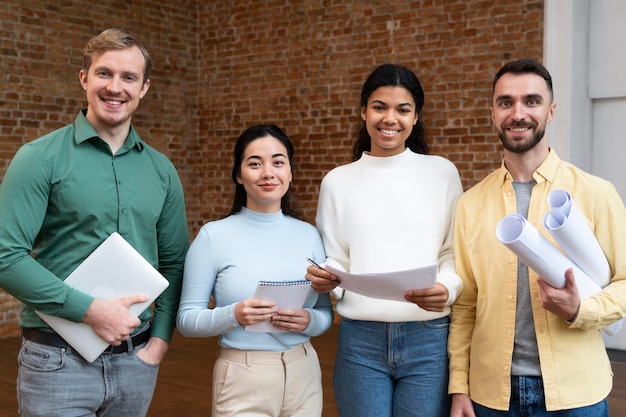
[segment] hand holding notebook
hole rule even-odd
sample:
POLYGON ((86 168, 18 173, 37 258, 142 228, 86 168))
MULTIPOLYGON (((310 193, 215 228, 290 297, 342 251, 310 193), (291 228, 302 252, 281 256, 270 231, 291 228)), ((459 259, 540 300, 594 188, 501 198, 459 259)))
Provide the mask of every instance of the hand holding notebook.
MULTIPOLYGON (((293 281, 259 281, 253 298, 258 299, 273 301, 278 310, 291 309, 299 309, 303 307, 305 301, 311 285, 311 282, 307 280, 297 280, 293 281)), ((278 332, 285 331, 276 328, 270 322, 267 321, 247 326, 243 330, 253 332, 278 332)))

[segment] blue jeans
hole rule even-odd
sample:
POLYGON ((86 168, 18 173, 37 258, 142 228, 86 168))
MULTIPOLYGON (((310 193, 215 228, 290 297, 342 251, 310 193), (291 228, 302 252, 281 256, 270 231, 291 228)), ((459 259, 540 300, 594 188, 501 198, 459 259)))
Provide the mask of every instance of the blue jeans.
POLYGON ((473 403, 475 413, 477 417, 609 417, 608 401, 605 399, 596 404, 579 408, 550 412, 546 411, 543 385, 541 377, 515 376, 511 376, 511 398, 509 407, 509 411, 502 411, 492 409, 473 403))
POLYGON ((340 327, 337 353, 334 370, 334 391, 339 414, 343 417, 410 417, 448 417, 450 412, 450 398, 447 394, 448 374, 447 341, 449 317, 423 322, 400 322, 394 323, 359 321, 343 318, 340 327))
POLYGON ((155 386, 159 366, 143 362, 136 356, 136 350, 144 345, 140 345, 127 353, 103 354, 90 364, 71 348, 66 349, 39 344, 24 339, 18 355, 19 369, 17 385, 18 404, 21 415, 31 417, 72 417, 83 416, 116 417, 125 416, 134 417, 147 415, 155 386))

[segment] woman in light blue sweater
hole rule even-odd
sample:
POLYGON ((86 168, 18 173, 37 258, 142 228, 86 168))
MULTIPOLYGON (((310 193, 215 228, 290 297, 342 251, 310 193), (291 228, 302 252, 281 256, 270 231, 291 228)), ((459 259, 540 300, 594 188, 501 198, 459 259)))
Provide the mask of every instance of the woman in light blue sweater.
POLYGON ((321 373, 318 357, 309 341, 310 337, 320 335, 329 328, 334 319, 329 294, 319 294, 310 289, 302 309, 278 310, 273 302, 253 298, 258 281, 281 281, 303 279, 308 257, 321 263, 326 259, 320 235, 313 226, 295 217, 289 194, 292 173, 293 145, 285 134, 275 125, 257 125, 248 129, 239 137, 235 146, 232 176, 237 188, 229 217, 204 224, 191 246, 186 258, 183 286, 177 321, 178 330, 186 337, 219 336, 220 352, 213 371, 212 415, 299 416, 322 416, 322 398, 321 373), (276 332, 247 332, 245 327, 262 322, 270 322, 276 332), (215 305, 208 306, 212 295, 215 305))

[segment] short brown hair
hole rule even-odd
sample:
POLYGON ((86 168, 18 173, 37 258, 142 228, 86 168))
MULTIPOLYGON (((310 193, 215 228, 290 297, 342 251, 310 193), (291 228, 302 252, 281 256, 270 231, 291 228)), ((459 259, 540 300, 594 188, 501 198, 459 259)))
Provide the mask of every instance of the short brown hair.
POLYGON ((148 80, 152 66, 152 60, 147 50, 142 46, 134 35, 121 29, 106 29, 98 35, 90 39, 85 46, 83 50, 83 56, 82 69, 87 73, 92 63, 93 57, 104 53, 111 50, 119 50, 128 48, 133 46, 137 46, 144 57, 145 63, 143 82, 144 83, 148 80))
POLYGON ((543 78, 550 93, 550 99, 553 100, 553 85, 551 76, 548 70, 540 63, 532 59, 526 58, 522 58, 508 63, 501 67, 493 79, 492 90, 492 96, 495 91, 496 84, 503 75, 507 73, 510 73, 518 75, 523 74, 535 74, 543 78))

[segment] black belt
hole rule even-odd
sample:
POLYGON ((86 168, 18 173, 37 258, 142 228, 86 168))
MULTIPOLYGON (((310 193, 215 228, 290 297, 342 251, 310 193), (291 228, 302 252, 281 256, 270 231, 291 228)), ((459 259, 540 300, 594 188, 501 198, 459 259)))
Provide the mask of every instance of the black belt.
MULTIPOLYGON (((48 330, 44 330, 40 328, 26 328, 22 327, 21 330, 22 337, 30 341, 40 344, 68 349, 70 346, 61 336, 54 332, 48 330)), ((137 346, 147 342, 150 337, 150 328, 136 335, 131 337, 132 346, 137 346)), ((129 345, 127 341, 123 341, 121 345, 115 346, 110 345, 103 353, 125 353, 129 351, 129 345)))

